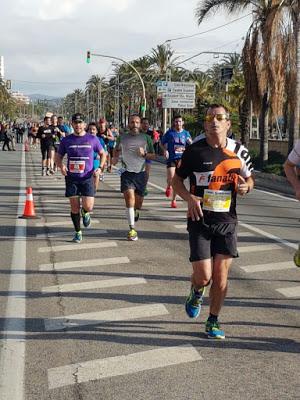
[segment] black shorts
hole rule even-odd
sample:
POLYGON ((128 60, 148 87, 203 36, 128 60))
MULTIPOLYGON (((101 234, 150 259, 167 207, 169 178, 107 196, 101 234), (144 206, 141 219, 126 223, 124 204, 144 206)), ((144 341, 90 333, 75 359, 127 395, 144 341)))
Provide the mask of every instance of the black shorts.
POLYGON ((147 179, 146 174, 146 172, 144 171, 138 173, 126 171, 122 173, 121 178, 121 192, 123 193, 127 191, 129 189, 134 189, 137 194, 142 197, 144 196, 144 191, 145 193, 147 179))
POLYGON ((75 179, 69 176, 65 176, 66 187, 65 197, 77 197, 81 196, 86 197, 94 197, 95 195, 94 182, 93 175, 85 179, 75 179))
POLYGON ((181 159, 177 159, 172 161, 167 161, 167 168, 169 168, 173 167, 178 168, 179 166, 179 162, 180 164, 181 159))
POLYGON ((238 257, 237 244, 237 225, 234 223, 223 223, 207 226, 209 225, 203 225, 203 221, 193 221, 189 218, 187 228, 189 233, 190 255, 190 262, 198 261, 206 259, 209 259, 217 254, 228 255, 234 258, 238 257))
POLYGON ((42 160, 46 160, 46 159, 50 158, 51 152, 51 151, 55 150, 54 145, 51 144, 45 145, 44 144, 41 146, 42 160))

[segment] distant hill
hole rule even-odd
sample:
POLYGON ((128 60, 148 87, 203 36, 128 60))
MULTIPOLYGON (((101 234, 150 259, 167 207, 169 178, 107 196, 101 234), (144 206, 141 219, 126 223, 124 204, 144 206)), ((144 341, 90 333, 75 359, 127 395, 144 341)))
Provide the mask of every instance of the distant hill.
POLYGON ((31 94, 27 96, 33 101, 41 100, 56 101, 62 100, 61 99, 61 97, 57 97, 48 95, 40 94, 31 94))

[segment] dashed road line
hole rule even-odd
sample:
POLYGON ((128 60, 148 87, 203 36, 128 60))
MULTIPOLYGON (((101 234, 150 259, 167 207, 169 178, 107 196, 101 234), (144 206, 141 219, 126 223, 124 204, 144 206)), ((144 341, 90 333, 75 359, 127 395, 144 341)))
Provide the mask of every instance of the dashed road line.
POLYGON ((300 286, 294 286, 296 287, 291 287, 275 289, 284 296, 288 298, 294 298, 299 297, 300 299, 300 286))
POLYGON ((42 271, 52 271, 53 269, 58 270, 77 268, 85 268, 101 266, 108 265, 116 265, 120 264, 129 263, 130 261, 128 257, 115 257, 111 258, 107 258, 95 259, 75 261, 60 262, 52 264, 43 264, 39 265, 39 270, 42 271))
POLYGON ((275 262, 264 264, 252 265, 244 266, 240 267, 242 270, 248 273, 263 272, 267 271, 284 270, 291 269, 295 268, 295 267, 292 261, 288 261, 286 262, 281 262, 275 263, 275 262))
POLYGON ((49 389, 53 389, 75 384, 103 379, 111 377, 126 375, 159 368, 165 368, 169 366, 199 361, 203 360, 196 349, 191 345, 185 346, 178 346, 161 348, 125 355, 93 360, 50 369, 48 371, 48 381, 49 389))
POLYGON ((87 243, 80 244, 80 246, 77 244, 61 245, 49 247, 42 247, 38 249, 39 254, 40 253, 45 253, 53 252, 70 251, 79 250, 81 251, 87 249, 95 249, 102 248, 117 247, 117 243, 113 241, 106 241, 108 242, 87 243))
POLYGON ((169 312, 163 304, 155 303, 157 304, 149 304, 108 310, 63 316, 52 318, 46 318, 44 321, 45 330, 48 331, 61 330, 71 328, 82 327, 92 325, 97 325, 108 322, 131 320, 169 314, 169 312))

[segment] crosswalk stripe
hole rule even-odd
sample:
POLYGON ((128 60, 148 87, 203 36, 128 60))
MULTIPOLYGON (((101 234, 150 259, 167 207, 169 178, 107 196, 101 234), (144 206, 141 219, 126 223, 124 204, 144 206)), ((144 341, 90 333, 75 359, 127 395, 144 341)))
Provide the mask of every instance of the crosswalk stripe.
MULTIPOLYGON (((51 238, 65 236, 71 236, 75 233, 72 231, 62 231, 60 232, 55 232, 39 234, 36 234, 36 238, 41 238, 39 239, 46 238, 51 238)), ((86 229, 88 230, 84 230, 84 236, 89 235, 87 236, 94 235, 103 235, 108 233, 108 231, 107 230, 99 229, 86 229)))
POLYGON ((101 266, 108 265, 129 263, 130 261, 128 257, 112 257, 114 258, 109 258, 95 259, 75 261, 60 262, 52 264, 43 264, 39 265, 39 270, 42 271, 52 271, 53 269, 58 270, 68 269, 75 268, 85 268, 101 266))
POLYGON ((75 384, 103 379, 111 377, 126 375, 159 368, 164 368, 168 366, 193 362, 202 360, 202 358, 196 349, 190 344, 185 346, 175 346, 156 349, 125 355, 93 360, 49 369, 48 372, 48 381, 49 389, 53 389, 75 384))
POLYGON ((253 265, 245 266, 240 267, 242 270, 248 273, 261 272, 268 271, 283 270, 295 268, 291 260, 287 262, 280 262, 276 263, 272 262, 272 263, 253 265))
POLYGON ((116 287, 134 285, 142 284, 146 284, 148 282, 143 278, 119 278, 117 279, 101 280, 84 282, 69 284, 65 284, 53 286, 45 287, 42 288, 42 293, 60 293, 78 291, 82 292, 87 290, 94 289, 99 289, 116 287))
MULTIPOLYGON (((73 223, 70 219, 70 221, 66 220, 60 220, 58 221, 46 222, 42 223, 40 222, 35 224, 36 227, 51 226, 62 226, 73 225, 73 223)), ((98 223, 101 222, 97 219, 93 219, 92 217, 92 223, 98 223)))
POLYGON ((179 225, 175 225, 173 226, 177 229, 186 229, 187 228, 187 224, 180 224, 179 225))
POLYGON ((297 286, 293 287, 283 288, 275 289, 284 296, 288 298, 300 297, 300 286, 297 286))
POLYGON ((69 204, 70 203, 66 202, 66 199, 41 199, 41 203, 44 204, 45 202, 45 204, 49 203, 49 204, 53 203, 57 204, 55 203, 61 203, 65 204, 69 206, 69 204))
POLYGON ((246 246, 238 247, 238 252, 241 253, 247 253, 263 251, 278 250, 282 249, 282 247, 276 244, 261 244, 263 245, 246 246))
POLYGON ((108 242, 87 243, 80 244, 80 246, 77 244, 61 245, 49 247, 42 247, 38 249, 38 252, 41 253, 57 252, 64 251, 70 251, 79 250, 81 251, 87 249, 95 249, 102 248, 117 247, 117 243, 113 241, 106 241, 108 242))
POLYGON ((82 327, 92 325, 97 325, 108 322, 131 320, 169 314, 169 312, 163 304, 155 303, 157 304, 149 304, 123 308, 101 311, 63 316, 52 318, 48 318, 44 320, 45 331, 61 330, 67 328, 82 327))

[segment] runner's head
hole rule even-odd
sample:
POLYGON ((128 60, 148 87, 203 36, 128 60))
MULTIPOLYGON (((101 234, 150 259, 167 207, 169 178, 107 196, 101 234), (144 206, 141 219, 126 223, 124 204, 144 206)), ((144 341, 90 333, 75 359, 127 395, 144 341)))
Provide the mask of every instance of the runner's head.
POLYGON ((92 122, 88 124, 87 132, 95 136, 97 135, 98 131, 97 126, 95 122, 92 122))
POLYGON ((149 121, 147 118, 142 118, 141 121, 141 129, 143 132, 147 132, 148 131, 150 126, 149 121))
POLYGON ((105 118, 100 118, 99 121, 99 128, 101 132, 104 132, 105 131, 107 126, 107 122, 105 118))
POLYGON ((181 132, 183 130, 184 120, 182 116, 180 115, 175 115, 173 118, 173 125, 174 129, 178 132, 181 132))
POLYGON ((227 137, 227 133, 231 126, 231 124, 228 110, 224 105, 215 103, 209 106, 206 113, 205 118, 204 126, 207 138, 219 138, 224 139, 227 137))
POLYGON ((44 124, 45 126, 49 126, 51 122, 51 117, 47 116, 45 116, 44 119, 44 124))
POLYGON ((83 135, 85 132, 85 127, 86 125, 84 121, 84 116, 80 113, 74 113, 72 117, 72 125, 74 130, 74 134, 77 135, 83 135))
POLYGON ((51 118, 51 123, 53 126, 57 126, 58 124, 58 120, 57 115, 53 114, 51 118))
POLYGON ((57 121, 58 125, 63 125, 63 117, 62 116, 58 116, 57 121))
POLYGON ((138 115, 134 114, 129 117, 129 121, 128 126, 129 126, 130 134, 135 135, 139 134, 141 126, 141 119, 138 115))

